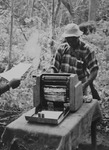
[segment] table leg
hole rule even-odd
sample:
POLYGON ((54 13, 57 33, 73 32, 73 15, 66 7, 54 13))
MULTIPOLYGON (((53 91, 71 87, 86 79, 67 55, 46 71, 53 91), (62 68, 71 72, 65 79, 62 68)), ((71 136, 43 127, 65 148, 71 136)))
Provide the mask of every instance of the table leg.
POLYGON ((97 150, 96 137, 96 129, 97 121, 93 121, 91 127, 91 136, 92 148, 93 150, 97 150))

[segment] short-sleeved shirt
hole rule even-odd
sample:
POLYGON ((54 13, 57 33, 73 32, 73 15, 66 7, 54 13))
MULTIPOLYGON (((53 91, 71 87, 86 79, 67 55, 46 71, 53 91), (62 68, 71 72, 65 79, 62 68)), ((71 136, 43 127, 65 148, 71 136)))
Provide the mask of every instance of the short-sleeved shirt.
POLYGON ((96 69, 98 70, 98 66, 97 59, 96 59, 94 50, 92 50, 92 48, 84 42, 80 40, 77 48, 75 49, 71 48, 68 43, 65 43, 61 44, 61 45, 57 51, 56 54, 53 65, 53 67, 55 70, 55 72, 60 73, 58 72, 65 73, 73 73, 78 75, 79 80, 83 82, 87 75, 86 71, 87 69, 91 72, 95 69, 96 69))

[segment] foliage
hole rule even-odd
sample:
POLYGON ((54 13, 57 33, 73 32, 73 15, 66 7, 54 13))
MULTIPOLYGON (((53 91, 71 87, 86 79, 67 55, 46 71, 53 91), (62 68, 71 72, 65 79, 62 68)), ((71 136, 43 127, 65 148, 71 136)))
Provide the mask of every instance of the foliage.
MULTIPOLYGON (((53 57, 51 51, 51 16, 52 18, 51 0, 44 0, 46 1, 38 0, 34 1, 34 8, 31 1, 23 0, 25 1, 19 0, 20 1, 15 0, 14 7, 14 21, 13 32, 12 55, 12 59, 13 65, 17 64, 20 62, 27 62, 34 63, 34 58, 29 57, 27 60, 27 52, 25 49, 26 42, 28 41, 30 36, 39 29, 39 36, 38 43, 41 49, 40 63, 37 71, 37 75, 45 72, 49 72, 49 68, 53 60, 53 57)), ((99 72, 96 80, 95 85, 100 95, 101 99, 101 108, 103 112, 103 121, 102 125, 98 127, 99 130, 103 130, 108 133, 109 131, 109 72, 109 24, 108 20, 109 12, 109 4, 108 0, 99 0, 100 6, 97 15, 97 20, 96 24, 97 30, 95 34, 84 35, 83 38, 86 42, 92 46, 96 53, 96 56, 98 60, 99 66, 99 72), (104 15, 106 15, 106 19, 104 19, 104 15)), ((32 108, 33 106, 33 93, 32 89, 35 82, 35 79, 31 76, 36 75, 36 71, 32 66, 22 78, 21 84, 18 89, 13 89, 3 94, 0 98, 0 109, 7 111, 8 110, 15 112, 16 110, 20 114, 32 108)), ((8 59, 9 42, 10 28, 10 0, 0 0, 0 32, 1 30, 0 39, 0 56, 2 65, 0 65, 0 71, 5 70, 7 65, 8 59)), ((67 9, 62 5, 61 5, 58 13, 56 19, 55 39, 53 40, 54 44, 53 55, 55 54, 56 50, 62 39, 61 38, 62 32, 63 34, 64 27, 67 23, 72 22, 72 19, 67 9)), ((80 3, 74 3, 73 8, 77 8, 74 11, 74 16, 73 21, 79 25, 82 21, 83 22, 87 21, 88 15, 88 0, 84 0, 80 3)), ((6 81, 0 78, 1 85, 6 83, 6 81)))

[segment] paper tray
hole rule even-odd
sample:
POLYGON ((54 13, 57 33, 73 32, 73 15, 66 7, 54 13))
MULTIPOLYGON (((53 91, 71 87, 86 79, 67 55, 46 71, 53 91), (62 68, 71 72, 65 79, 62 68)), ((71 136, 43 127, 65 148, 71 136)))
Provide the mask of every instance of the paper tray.
MULTIPOLYGON (((28 116, 25 116, 26 120, 30 122, 40 123, 51 124, 58 124, 68 115, 69 111, 69 110, 65 113, 64 113, 60 111, 59 115, 58 113, 56 114, 58 115, 52 118, 52 116, 55 114, 50 115, 47 119, 46 117, 42 118, 38 117, 38 114, 32 114, 28 116)), ((52 113, 56 113, 55 111, 52 111, 52 113)))

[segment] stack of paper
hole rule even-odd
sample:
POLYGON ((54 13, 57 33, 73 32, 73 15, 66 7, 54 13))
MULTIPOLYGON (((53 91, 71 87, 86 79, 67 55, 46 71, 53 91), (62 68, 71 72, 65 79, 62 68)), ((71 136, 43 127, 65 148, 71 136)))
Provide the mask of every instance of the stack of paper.
MULTIPOLYGON (((53 119, 58 119, 62 113, 62 111, 48 111, 44 110, 38 113, 45 115, 44 116, 44 118, 53 119)), ((35 114, 34 117, 38 117, 38 114, 35 114)))
POLYGON ((7 71, 0 74, 0 76, 4 78, 9 81, 11 81, 13 79, 21 79, 21 78, 26 71, 31 67, 31 64, 25 63, 21 63, 15 66, 11 69, 7 71))

